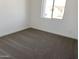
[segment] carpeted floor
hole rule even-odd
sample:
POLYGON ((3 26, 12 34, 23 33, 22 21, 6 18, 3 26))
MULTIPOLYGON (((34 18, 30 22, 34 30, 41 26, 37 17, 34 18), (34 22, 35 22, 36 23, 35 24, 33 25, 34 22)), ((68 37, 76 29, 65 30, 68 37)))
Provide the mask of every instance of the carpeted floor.
POLYGON ((5 56, 9 56, 8 57, 0 57, 0 59, 78 59, 77 57, 78 53, 77 55, 77 48, 78 50, 77 45, 77 40, 69 38, 63 37, 58 35, 52 34, 38 30, 30 28, 31 29, 27 29, 13 34, 5 36, 5 37, 0 38, 0 51, 1 49, 0 54, 1 56, 3 55, 3 56, 7 55, 5 56), (5 52, 7 53, 5 54, 4 52, 5 52), (3 51, 4 51, 3 53, 2 52, 3 51), (1 53, 3 54, 1 55, 1 54, 1 53))

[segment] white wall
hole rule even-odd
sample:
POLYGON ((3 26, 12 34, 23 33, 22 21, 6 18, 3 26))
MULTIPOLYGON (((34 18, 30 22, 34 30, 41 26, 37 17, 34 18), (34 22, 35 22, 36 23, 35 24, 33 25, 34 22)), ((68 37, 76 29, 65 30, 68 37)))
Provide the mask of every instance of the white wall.
POLYGON ((0 0, 0 36, 3 36, 11 33, 25 29, 29 27, 29 14, 30 16, 29 11, 29 0, 0 0))
POLYGON ((50 20, 51 19, 45 19, 40 17, 41 9, 41 1, 43 0, 0 0, 0 36, 3 36, 8 34, 13 33, 17 31, 18 31, 28 28, 30 24, 30 28, 31 27, 42 30, 47 31, 49 32, 58 34, 73 38, 77 38, 77 0, 67 0, 67 3, 65 12, 64 19, 62 20, 58 20, 54 19, 50 20))
POLYGON ((46 31, 53 33, 58 34, 69 37, 73 38, 77 38, 77 33, 78 35, 77 30, 77 0, 67 0, 67 2, 65 12, 64 19, 62 20, 58 20, 54 19, 50 20, 51 19, 45 19, 40 17, 41 9, 41 1, 43 0, 31 0, 31 4, 30 2, 31 6, 30 8, 31 12, 31 27, 35 27, 34 28, 46 31))

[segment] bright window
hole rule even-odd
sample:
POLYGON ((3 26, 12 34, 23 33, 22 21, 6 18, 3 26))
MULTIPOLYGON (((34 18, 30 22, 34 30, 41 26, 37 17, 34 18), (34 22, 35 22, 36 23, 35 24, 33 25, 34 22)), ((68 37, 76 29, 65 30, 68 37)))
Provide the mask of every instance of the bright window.
POLYGON ((65 8, 66 0, 43 0, 43 5, 42 3, 43 7, 42 13, 43 17, 48 18, 54 18, 59 19, 63 19, 64 13, 65 8))

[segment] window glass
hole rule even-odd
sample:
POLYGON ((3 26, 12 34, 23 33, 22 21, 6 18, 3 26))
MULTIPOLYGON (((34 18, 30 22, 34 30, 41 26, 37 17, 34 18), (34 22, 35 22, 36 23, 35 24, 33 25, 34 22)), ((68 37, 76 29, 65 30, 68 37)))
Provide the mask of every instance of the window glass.
POLYGON ((66 1, 67 0, 44 0, 43 3, 43 10, 42 14, 43 12, 43 17, 48 18, 52 18, 63 19, 64 12, 66 1))

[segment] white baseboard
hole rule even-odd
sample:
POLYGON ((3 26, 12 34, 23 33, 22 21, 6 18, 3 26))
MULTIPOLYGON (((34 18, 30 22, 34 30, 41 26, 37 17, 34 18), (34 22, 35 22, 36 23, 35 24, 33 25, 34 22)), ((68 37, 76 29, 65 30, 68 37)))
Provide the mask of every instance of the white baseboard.
POLYGON ((1 35, 0 36, 1 37, 3 37, 14 33, 24 30, 30 28, 28 27, 22 27, 24 28, 17 29, 13 31, 7 32, 9 33, 5 33, 1 35))
MULTIPOLYGON (((1 37, 11 34, 24 30, 29 28, 33 28, 39 30, 46 32, 53 33, 52 32, 39 28, 35 27, 31 26, 33 27, 24 27, 13 31, 0 35, 0 37, 1 37)), ((78 38, 75 38, 67 36, 61 34, 55 33, 52 34, 54 34, 66 37, 69 38, 76 39, 78 38)))
POLYGON ((67 36, 57 33, 53 33, 49 31, 39 28, 33 26, 30 28, 33 28, 39 30, 50 33, 58 35, 69 38, 79 40, 76 38, 67 36))

